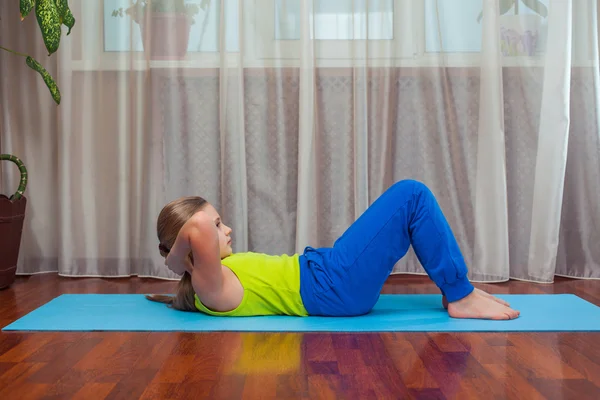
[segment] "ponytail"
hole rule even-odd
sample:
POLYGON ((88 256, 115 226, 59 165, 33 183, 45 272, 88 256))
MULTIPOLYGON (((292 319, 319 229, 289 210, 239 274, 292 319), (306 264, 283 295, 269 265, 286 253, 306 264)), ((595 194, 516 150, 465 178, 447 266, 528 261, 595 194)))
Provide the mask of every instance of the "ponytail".
MULTIPOLYGON (((206 200, 197 196, 180 198, 169 203, 161 211, 157 220, 157 236, 159 243, 158 248, 160 253, 163 258, 167 257, 178 236, 179 232, 186 222, 196 213, 200 211, 208 204, 206 200)), ((191 275, 187 272, 185 272, 178 284, 175 296, 157 295, 146 295, 148 300, 166 304, 171 308, 182 311, 198 311, 195 306, 195 293, 192 284, 191 275)), ((190 260, 193 262, 190 251, 190 260)))
POLYGON ((178 284, 177 290, 175 296, 161 295, 146 295, 146 299, 156 302, 163 303, 174 309, 182 311, 198 311, 195 306, 195 294, 191 280, 191 275, 186 271, 178 284))

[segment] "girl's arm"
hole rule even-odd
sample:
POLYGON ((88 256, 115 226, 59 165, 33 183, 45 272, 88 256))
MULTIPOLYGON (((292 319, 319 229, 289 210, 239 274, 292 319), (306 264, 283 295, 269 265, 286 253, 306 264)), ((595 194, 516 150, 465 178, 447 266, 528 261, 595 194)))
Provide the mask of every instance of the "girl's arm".
POLYGON ((221 264, 218 229, 215 223, 210 216, 203 212, 198 212, 181 229, 170 254, 174 258, 172 262, 179 262, 181 266, 188 264, 187 271, 191 274, 192 285, 201 302, 207 307, 216 311, 228 311, 234 309, 240 304, 243 297, 243 289, 240 282, 234 274, 221 264), (190 250, 194 261, 192 265, 188 263, 190 250))
POLYGON ((183 269, 188 271, 193 277, 197 275, 199 283, 202 287, 202 292, 211 291, 221 292, 223 284, 223 274, 220 256, 218 233, 215 223, 205 212, 198 212, 182 227, 172 248, 169 255, 169 263, 188 267, 183 269), (193 264, 189 263, 189 258, 190 252, 194 260, 193 264), (188 269, 190 265, 192 270, 188 269))

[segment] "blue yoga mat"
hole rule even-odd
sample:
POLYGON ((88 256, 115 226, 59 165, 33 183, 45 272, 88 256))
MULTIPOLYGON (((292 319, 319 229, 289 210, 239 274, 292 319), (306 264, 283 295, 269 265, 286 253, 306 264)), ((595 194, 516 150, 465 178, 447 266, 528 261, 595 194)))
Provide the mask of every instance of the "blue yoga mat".
POLYGON ((358 317, 301 317, 279 316, 247 317, 212 317, 201 313, 176 311, 163 304, 147 301, 142 294, 66 294, 58 297, 5 327, 4 331, 241 331, 268 332, 382 332, 386 331, 407 332, 529 332, 552 331, 560 332, 581 331, 600 331, 600 308, 574 295, 567 294, 553 295, 498 295, 521 312, 521 318, 509 321, 499 321, 452 319, 442 307, 440 295, 382 295, 371 313, 358 317))

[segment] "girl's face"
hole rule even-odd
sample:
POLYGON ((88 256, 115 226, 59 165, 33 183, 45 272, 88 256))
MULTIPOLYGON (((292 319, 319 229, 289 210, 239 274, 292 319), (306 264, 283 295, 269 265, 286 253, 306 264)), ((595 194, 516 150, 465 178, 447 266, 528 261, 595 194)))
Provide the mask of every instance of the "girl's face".
POLYGON ((232 254, 232 241, 231 237, 232 229, 221 221, 221 217, 213 206, 208 204, 201 210, 210 216, 212 220, 213 220, 218 231, 220 254, 221 259, 224 259, 232 254))

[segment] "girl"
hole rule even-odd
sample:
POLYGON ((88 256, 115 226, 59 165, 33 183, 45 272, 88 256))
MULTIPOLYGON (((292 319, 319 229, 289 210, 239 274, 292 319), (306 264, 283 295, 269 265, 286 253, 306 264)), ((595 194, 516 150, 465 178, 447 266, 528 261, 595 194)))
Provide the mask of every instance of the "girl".
POLYGON ((416 181, 405 180, 396 183, 377 199, 330 248, 306 248, 302 254, 275 256, 250 252, 232 254, 231 229, 223 223, 217 211, 205 200, 199 197, 185 197, 167 204, 158 216, 157 229, 160 251, 168 268, 182 277, 175 296, 147 296, 151 300, 166 303, 179 310, 198 311, 217 316, 292 315, 301 316, 356 316, 368 313, 378 300, 383 285, 395 265, 406 253, 411 245, 428 275, 439 288, 443 296, 443 304, 453 318, 510 319, 519 317, 519 312, 511 309, 507 303, 472 286, 467 277, 467 267, 451 230, 434 196, 426 186, 416 181))

